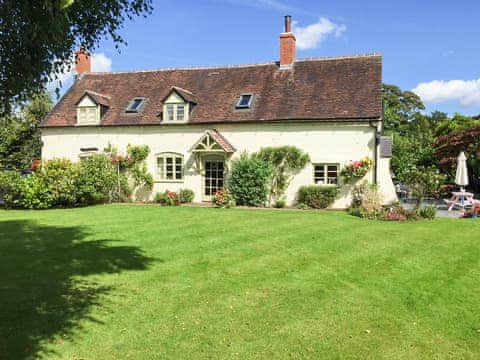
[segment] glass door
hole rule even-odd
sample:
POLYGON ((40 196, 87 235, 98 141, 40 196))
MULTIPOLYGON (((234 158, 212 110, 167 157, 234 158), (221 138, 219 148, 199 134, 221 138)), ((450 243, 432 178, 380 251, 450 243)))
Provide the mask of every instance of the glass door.
POLYGON ((203 201, 212 201, 213 197, 217 191, 222 189, 224 185, 224 161, 216 160, 205 160, 204 167, 204 192, 203 201))

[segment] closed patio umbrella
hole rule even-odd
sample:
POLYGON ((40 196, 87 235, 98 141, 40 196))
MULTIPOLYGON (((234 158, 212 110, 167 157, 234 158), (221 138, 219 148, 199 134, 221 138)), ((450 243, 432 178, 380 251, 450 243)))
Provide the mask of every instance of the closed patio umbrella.
POLYGON ((461 196, 462 206, 464 205, 464 196, 463 194, 465 190, 464 187, 468 185, 469 183, 468 177, 468 173, 466 161, 467 159, 464 153, 465 152, 461 152, 458 157, 457 160, 457 167, 456 172, 455 183, 461 187, 462 197, 461 196))

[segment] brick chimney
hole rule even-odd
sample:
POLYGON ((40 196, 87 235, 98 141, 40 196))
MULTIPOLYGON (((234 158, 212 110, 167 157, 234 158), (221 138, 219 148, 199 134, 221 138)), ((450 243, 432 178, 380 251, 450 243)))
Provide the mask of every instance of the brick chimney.
POLYGON ((83 46, 75 54, 75 64, 76 76, 80 76, 82 74, 91 72, 91 57, 90 55, 83 46))
POLYGON ((295 61, 296 47, 296 37, 292 32, 291 15, 287 15, 285 18, 285 30, 280 36, 280 68, 291 68, 295 61))

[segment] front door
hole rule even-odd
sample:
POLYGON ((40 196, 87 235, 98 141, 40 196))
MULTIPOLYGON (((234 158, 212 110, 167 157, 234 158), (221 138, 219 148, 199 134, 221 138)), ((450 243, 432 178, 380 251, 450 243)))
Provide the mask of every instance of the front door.
POLYGON ((203 201, 212 201, 213 197, 217 191, 222 189, 224 185, 224 161, 218 160, 205 160, 204 165, 204 188, 203 201))

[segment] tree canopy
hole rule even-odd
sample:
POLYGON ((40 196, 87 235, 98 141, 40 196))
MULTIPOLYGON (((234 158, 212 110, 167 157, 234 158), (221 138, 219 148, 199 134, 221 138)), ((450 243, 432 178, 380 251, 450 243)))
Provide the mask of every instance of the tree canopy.
POLYGON ((53 105, 49 95, 44 92, 33 96, 31 100, 27 102, 22 111, 8 116, 0 117, 0 170, 7 169, 23 170, 29 168, 33 159, 40 157, 41 149, 41 144, 40 133, 38 127, 42 118, 49 113, 53 105))
POLYGON ((126 41, 120 36, 119 31, 126 19, 131 19, 135 16, 150 14, 152 10, 151 0, 105 0, 101 1, 89 0, 1 0, 0 5, 0 115, 7 113, 12 109, 12 105, 25 100, 34 94, 42 91, 48 81, 57 79, 59 74, 68 70, 72 64, 72 53, 82 45, 88 51, 94 50, 102 38, 111 37, 117 48, 126 41))

